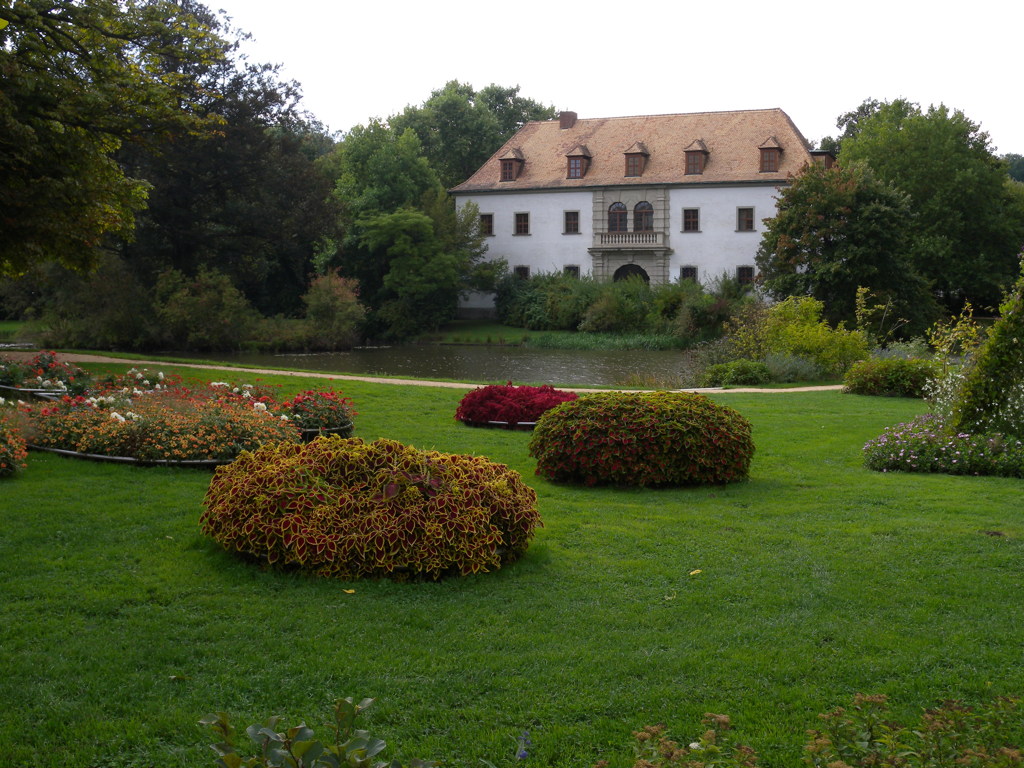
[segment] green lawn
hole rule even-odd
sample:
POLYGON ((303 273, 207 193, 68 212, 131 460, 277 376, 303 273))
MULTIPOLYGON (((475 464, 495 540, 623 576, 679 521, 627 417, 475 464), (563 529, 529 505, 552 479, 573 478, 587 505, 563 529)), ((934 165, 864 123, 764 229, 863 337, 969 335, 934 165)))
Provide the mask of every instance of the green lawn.
MULTIPOLYGON (((986 700, 997 694, 1024 694, 1021 485, 1017 480, 871 473, 861 467, 860 447, 885 427, 921 412, 921 402, 824 393, 715 395, 751 419, 757 448, 750 482, 727 487, 659 490, 589 489, 553 485, 536 477, 526 450, 529 433, 471 429, 452 421, 460 390, 343 382, 359 411, 356 434, 368 440, 384 435, 425 448, 483 454, 518 469, 537 490, 544 525, 524 560, 501 572, 434 584, 331 583, 262 570, 223 553, 198 533, 197 521, 210 475, 195 471, 103 465, 32 453, 27 473, 0 484, 0 698, 8 706, 0 727, 0 765, 213 766, 208 734, 195 722, 209 711, 226 710, 243 726, 274 713, 322 726, 335 696, 377 696, 378 705, 363 725, 389 742, 387 757, 440 759, 448 766, 512 765, 516 735, 528 730, 533 744, 525 765, 584 768, 605 757, 617 768, 631 765, 630 732, 648 723, 667 722, 673 737, 690 742, 704 712, 726 712, 766 766, 795 766, 816 713, 848 703, 855 691, 890 694, 899 715, 913 715, 942 697, 986 700)), ((323 384, 280 377, 291 391, 323 384)))

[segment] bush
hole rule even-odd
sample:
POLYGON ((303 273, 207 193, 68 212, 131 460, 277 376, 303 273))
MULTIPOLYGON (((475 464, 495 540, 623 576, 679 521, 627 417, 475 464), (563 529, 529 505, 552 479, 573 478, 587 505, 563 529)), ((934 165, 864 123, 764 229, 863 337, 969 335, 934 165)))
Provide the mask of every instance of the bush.
POLYGON ((800 356, 785 354, 771 353, 766 355, 763 361, 770 373, 771 381, 781 383, 803 382, 820 380, 827 377, 819 366, 811 360, 800 356))
POLYGON ((583 332, 614 333, 633 333, 645 331, 647 324, 647 319, 653 307, 653 294, 648 283, 640 277, 631 277, 625 280, 600 284, 600 293, 586 311, 578 329, 583 332))
POLYGON ((341 437, 350 437, 354 427, 353 418, 356 414, 351 399, 343 397, 341 393, 331 390, 324 391, 308 390, 281 404, 283 411, 295 425, 301 429, 332 429, 341 437))
POLYGON ((728 483, 747 478, 754 449, 748 421, 732 409, 717 405, 704 396, 690 393, 609 393, 587 395, 560 405, 545 413, 538 422, 529 445, 530 455, 538 459, 536 473, 554 481, 627 485, 654 486, 728 483))
POLYGON ((26 468, 27 453, 26 448, 26 442, 18 427, 7 412, 11 409, 6 408, 4 399, 0 397, 0 478, 9 477, 26 468))
POLYGON ((358 282, 340 276, 336 271, 314 278, 302 299, 306 306, 307 346, 312 349, 323 350, 349 349, 358 342, 360 330, 365 318, 365 310, 358 300, 358 282))
POLYGON ((1013 477, 1024 477, 1024 444, 1020 440, 999 435, 971 435, 964 433, 948 433, 939 417, 929 414, 886 429, 881 436, 864 445, 865 464, 870 469, 883 472, 894 471, 1013 477))
POLYGON ((995 432, 1024 437, 1024 253, 1022 253, 1021 274, 1000 307, 1000 316, 991 328, 987 337, 965 366, 963 382, 953 408, 952 425, 957 431, 976 432, 995 432))
POLYGON ((563 402, 576 399, 576 393, 557 390, 550 385, 536 386, 523 385, 516 387, 509 382, 505 385, 491 385, 473 390, 464 396, 457 407, 455 419, 470 424, 485 424, 489 422, 501 422, 510 425, 536 422, 543 413, 563 402))
POLYGON ((769 383, 771 379, 771 374, 768 366, 763 363, 744 359, 740 359, 725 363, 709 366, 701 376, 699 387, 712 387, 732 385, 759 385, 769 383))
POLYGON ((383 438, 367 444, 359 438, 321 437, 306 445, 266 445, 217 470, 205 498, 201 529, 227 549, 272 565, 296 567, 322 576, 352 579, 364 577, 427 578, 492 571, 522 556, 540 521, 534 492, 515 471, 482 457, 423 451, 383 438))
POLYGON ((257 323, 257 315, 245 297, 232 283, 227 275, 217 270, 201 267, 194 279, 172 269, 161 274, 157 280, 155 310, 166 335, 165 341, 179 349, 206 351, 226 351, 238 349, 257 323))
POLYGON ((930 360, 894 358, 881 359, 870 358, 853 364, 844 377, 844 392, 863 395, 921 398, 925 396, 926 389, 939 373, 939 364, 930 360))

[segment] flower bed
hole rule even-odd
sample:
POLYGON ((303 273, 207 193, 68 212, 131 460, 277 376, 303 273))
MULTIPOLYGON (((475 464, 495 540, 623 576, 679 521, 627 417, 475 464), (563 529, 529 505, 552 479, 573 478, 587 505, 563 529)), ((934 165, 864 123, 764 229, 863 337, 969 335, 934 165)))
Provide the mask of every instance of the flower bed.
POLYGON ((204 501, 201 529, 229 550, 250 556, 268 564, 298 567, 319 575, 348 579, 377 576, 438 578, 448 574, 468 574, 495 570, 523 555, 539 521, 535 493, 515 471, 482 457, 423 451, 386 439, 365 443, 357 438, 344 439, 331 436, 303 445, 266 445, 217 470, 204 501))
POLYGON ((28 361, 22 361, 0 356, 0 386, 30 393, 81 394, 88 388, 90 381, 89 373, 76 366, 59 361, 54 351, 42 351, 28 361))
POLYGON ((463 397, 456 411, 455 419, 472 426, 504 426, 512 428, 518 426, 532 428, 540 417, 548 410, 560 404, 577 398, 576 393, 557 390, 549 385, 537 386, 522 385, 518 387, 509 382, 504 385, 491 385, 473 390, 463 397))
POLYGON ((1024 443, 1020 440, 999 435, 972 435, 965 433, 950 433, 944 429, 942 422, 934 415, 926 414, 911 421, 887 428, 882 435, 864 445, 865 464, 869 468, 881 472, 897 471, 1014 477, 1024 477, 1024 443))
MULTIPOLYGON (((107 382, 107 387, 90 396, 63 397, 55 404, 25 408, 31 447, 85 457, 202 466, 230 461, 246 450, 253 450, 265 443, 298 442, 302 434, 302 414, 295 418, 295 401, 278 402, 267 387, 216 382, 192 388, 182 385, 180 378, 134 370, 107 382)), ((351 434, 351 402, 334 391, 305 393, 306 398, 344 408, 344 413, 334 417, 339 427, 351 434)), ((321 423, 330 424, 332 420, 324 416, 321 423)))
POLYGON ((0 397, 0 478, 8 477, 25 468, 27 455, 26 442, 18 427, 14 422, 10 415, 12 409, 8 408, 4 398, 0 397))

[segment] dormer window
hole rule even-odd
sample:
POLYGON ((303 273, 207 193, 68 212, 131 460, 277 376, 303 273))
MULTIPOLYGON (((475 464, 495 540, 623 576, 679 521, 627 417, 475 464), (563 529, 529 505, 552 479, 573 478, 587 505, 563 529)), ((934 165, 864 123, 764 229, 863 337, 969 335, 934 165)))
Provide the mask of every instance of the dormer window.
POLYGON ((567 178, 572 179, 579 179, 585 176, 589 166, 591 155, 587 147, 582 145, 578 145, 571 152, 567 154, 567 178))
POLYGON ((782 149, 776 138, 773 136, 767 139, 759 148, 760 154, 760 172, 765 173, 779 172, 782 149))
POLYGON ((686 167, 685 173, 688 175, 699 175, 703 173, 707 157, 709 153, 706 146, 702 140, 698 139, 693 142, 685 149, 686 167))
POLYGON ((511 149, 500 157, 500 181, 514 181, 518 179, 525 161, 525 159, 521 151, 517 149, 511 149))
POLYGON ((637 177, 642 176, 646 165, 646 161, 649 157, 649 153, 643 143, 637 142, 625 152, 625 177, 637 177))

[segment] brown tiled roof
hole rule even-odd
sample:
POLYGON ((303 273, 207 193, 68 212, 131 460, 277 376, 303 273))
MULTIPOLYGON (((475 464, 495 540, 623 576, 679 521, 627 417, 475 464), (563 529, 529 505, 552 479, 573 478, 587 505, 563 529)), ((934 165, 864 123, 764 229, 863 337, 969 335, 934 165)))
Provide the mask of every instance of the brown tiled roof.
POLYGON ((570 129, 560 129, 558 119, 527 123, 472 176, 452 190, 458 192, 499 191, 627 185, 676 184, 720 184, 750 182, 779 183, 812 161, 804 137, 782 109, 753 110, 610 118, 578 119, 570 129), (590 150, 591 160, 584 179, 566 179, 566 156, 582 144, 590 150), (696 142, 702 142, 708 152, 703 174, 686 176, 685 150, 696 142), (625 154, 640 144, 649 154, 641 177, 625 177, 625 154), (761 146, 778 146, 783 150, 778 172, 759 173, 761 146), (500 181, 500 159, 516 152, 525 161, 515 181, 500 181))

